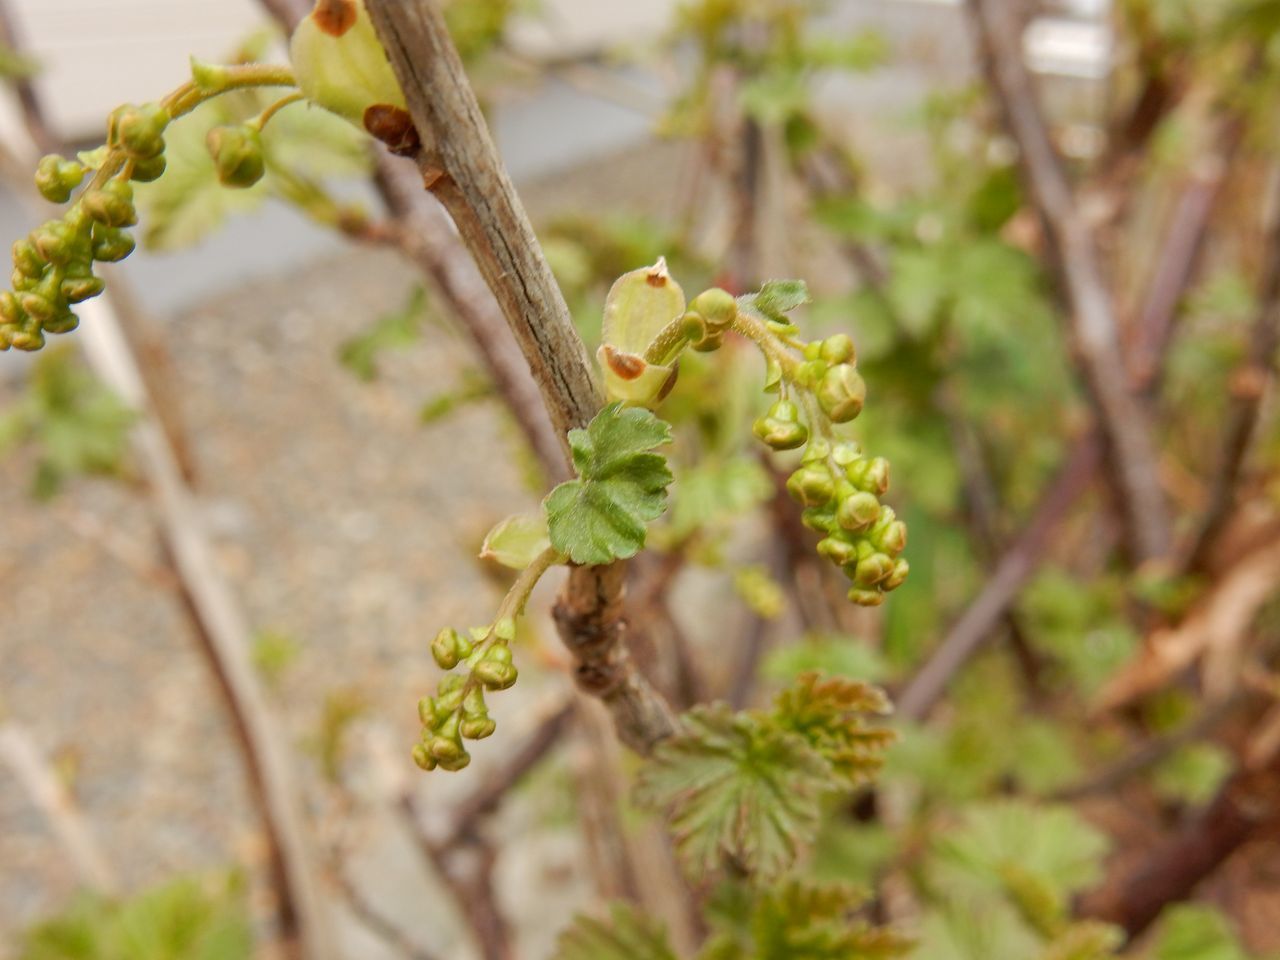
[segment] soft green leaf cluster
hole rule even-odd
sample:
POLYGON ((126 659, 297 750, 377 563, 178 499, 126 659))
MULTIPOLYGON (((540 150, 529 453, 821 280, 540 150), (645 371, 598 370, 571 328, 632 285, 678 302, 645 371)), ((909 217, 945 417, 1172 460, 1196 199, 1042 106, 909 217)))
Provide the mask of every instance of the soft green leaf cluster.
POLYGON ((0 410, 0 453, 29 442, 38 452, 33 491, 40 498, 54 496, 69 479, 82 474, 113 475, 120 473, 124 466, 129 431, 135 419, 133 412, 81 365, 73 349, 47 350, 34 365, 26 391, 10 409, 0 410))
POLYGON ((664 457, 653 450, 671 441, 671 427, 647 410, 612 404, 603 409, 584 430, 570 431, 569 440, 578 478, 558 485, 544 501, 552 546, 577 564, 600 565, 633 556, 645 545, 646 524, 662 514, 666 506, 666 489, 673 479, 664 457))
POLYGON ((252 955, 253 943, 242 883, 227 879, 204 881, 184 878, 119 902, 84 897, 63 914, 29 929, 23 937, 18 960, 241 960, 252 955))
POLYGON ((818 832, 824 796, 865 783, 879 768, 893 735, 870 719, 888 711, 888 703, 878 689, 854 681, 807 674, 779 696, 773 710, 733 712, 726 704, 698 707, 686 714, 677 734, 662 743, 641 773, 636 794, 641 803, 666 811, 682 861, 691 877, 699 881, 720 871, 727 863, 765 884, 786 872, 818 832))

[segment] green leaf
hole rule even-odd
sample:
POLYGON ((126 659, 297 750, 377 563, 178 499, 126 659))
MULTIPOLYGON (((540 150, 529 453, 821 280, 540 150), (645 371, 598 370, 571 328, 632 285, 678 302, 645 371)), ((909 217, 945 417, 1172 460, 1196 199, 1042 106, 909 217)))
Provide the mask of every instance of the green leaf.
POLYGON ((764 283, 759 291, 738 298, 739 306, 756 311, 772 321, 783 324, 789 324, 785 314, 811 301, 806 282, 799 280, 775 280, 764 283))
POLYGON ((670 522, 672 536, 681 540, 697 531, 739 519, 770 498, 774 491, 773 482, 757 458, 744 456, 736 456, 726 459, 710 458, 679 470, 670 522))
POLYGON ((631 905, 613 904, 608 922, 580 915, 560 937, 552 960, 677 960, 662 926, 650 918, 640 915, 631 905))
POLYGON ((1154 772, 1152 780, 1157 793, 1164 799, 1195 805, 1205 804, 1215 795, 1222 782, 1234 766, 1229 753, 1221 747, 1211 743, 1196 743, 1182 746, 1161 762, 1154 772))
POLYGON ((544 501, 552 546, 577 564, 600 565, 633 556, 644 546, 647 522, 658 518, 666 509, 666 489, 673 479, 664 457, 650 451, 671 441, 671 426, 643 408, 624 408, 620 402, 605 407, 584 430, 571 430, 569 437, 573 460, 580 478, 557 485, 544 501))
POLYGON ((367 331, 345 341, 339 349, 339 361, 359 379, 366 382, 377 380, 379 356, 385 351, 402 350, 418 342, 427 305, 427 297, 424 289, 419 286, 414 288, 405 304, 400 308, 380 316, 367 331))
POLYGON ((489 559, 512 569, 523 570, 551 545, 545 514, 518 514, 506 518, 493 528, 485 538, 480 555, 484 559, 489 559))
POLYGON ((636 796, 642 804, 667 811, 678 850, 690 877, 697 882, 717 872, 728 860, 763 883, 777 877, 794 862, 802 846, 813 840, 820 821, 820 800, 833 786, 831 765, 798 736, 753 713, 735 714, 726 704, 695 708, 684 716, 681 731, 662 743, 641 773, 636 796))
POLYGON ((884 692, 872 685, 842 677, 823 678, 818 673, 806 673, 776 698, 774 716, 782 728, 799 734, 831 764, 836 775, 850 788, 869 782, 883 767, 885 750, 897 739, 893 732, 870 721, 868 717, 888 715, 892 708, 884 692))
POLYGON ((1038 960, 1106 960, 1119 955, 1114 952, 1123 944, 1125 938, 1122 930, 1116 927, 1096 922, 1080 922, 1072 925, 1054 939, 1040 956, 1038 960))
POLYGON ((967 810, 958 827, 950 830, 936 840, 932 862, 940 888, 975 880, 999 891, 1006 885, 1004 870, 1011 863, 1044 881, 1054 896, 1064 899, 1102 878, 1102 863, 1109 846, 1106 837, 1067 806, 1037 805, 1015 799, 975 805, 967 810))
POLYGON ((1240 945, 1236 936, 1221 913, 1211 907, 1198 905, 1174 906, 1164 912, 1152 960, 1249 960, 1249 956, 1240 945))
POLYGON ((711 905, 715 934, 699 956, 699 960, 880 960, 907 955, 912 943, 890 928, 873 927, 855 915, 866 899, 846 884, 819 884, 791 876, 779 884, 754 890, 739 884, 723 887, 711 905))

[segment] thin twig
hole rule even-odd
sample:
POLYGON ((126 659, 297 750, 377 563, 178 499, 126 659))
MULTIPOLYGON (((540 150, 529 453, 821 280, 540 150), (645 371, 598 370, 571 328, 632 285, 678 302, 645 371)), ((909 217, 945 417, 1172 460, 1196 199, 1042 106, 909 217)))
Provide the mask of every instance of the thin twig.
POLYGON ((346 872, 341 862, 334 865, 331 873, 349 908, 359 921, 372 933, 398 953, 410 960, 438 960, 437 956, 415 942, 407 933, 383 914, 358 885, 346 872))
POLYGON ((1073 449, 1023 531, 1004 554, 980 593, 938 646, 935 652, 895 699, 897 715, 908 720, 922 720, 943 695, 950 680, 989 638, 1014 599, 1039 567, 1055 529, 1090 483, 1101 461, 1101 440, 1094 431, 1073 443, 1073 449))
POLYGON ((1189 571, 1199 571, 1204 568, 1221 529, 1233 505, 1236 487, 1259 417, 1264 396, 1275 375, 1274 359, 1280 344, 1280 172, 1272 177, 1260 298, 1251 332, 1248 352, 1244 363, 1233 379, 1233 389, 1222 435, 1222 446, 1211 482, 1208 502, 1182 567, 1189 571))
POLYGON ((26 792, 32 803, 45 819, 67 854, 85 888, 98 894, 109 895, 117 890, 117 882, 114 872, 87 823, 67 790, 45 761, 28 731, 13 721, 0 722, 0 757, 9 767, 16 781, 26 792))
POLYGON ((1143 560, 1166 556, 1171 546, 1171 529, 1159 476, 1158 455, 1148 410, 1131 390, 1122 357, 1118 325, 1091 228, 1083 218, 1035 95, 1031 77, 1023 59, 1019 29, 1021 21, 1007 0, 966 0, 991 91, 1001 107, 1009 133, 1018 145, 1024 176, 1046 232, 1054 261, 1069 305, 1076 348, 1112 460, 1136 559, 1143 560))
MULTIPOLYGON (((405 94, 422 146, 416 158, 426 187, 442 201, 494 294, 530 368, 567 455, 567 430, 586 426, 600 407, 601 397, 586 351, 512 184, 503 167, 438 7, 429 0, 369 0, 367 7, 405 94)), ((610 709, 621 739, 643 754, 675 729, 671 706, 635 669, 626 646, 622 599, 626 565, 617 563, 605 568, 573 568, 555 612, 562 638, 578 661, 577 678, 582 688, 602 699, 610 709)))

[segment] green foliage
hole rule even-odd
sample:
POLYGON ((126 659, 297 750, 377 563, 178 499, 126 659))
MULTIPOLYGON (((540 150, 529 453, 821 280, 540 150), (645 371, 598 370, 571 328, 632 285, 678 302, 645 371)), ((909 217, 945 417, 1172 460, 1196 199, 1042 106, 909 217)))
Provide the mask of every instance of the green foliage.
POLYGON ((908 955, 912 942, 891 929, 873 926, 856 916, 865 899, 846 884, 818 884, 788 876, 767 889, 755 890, 733 885, 724 886, 712 904, 713 933, 698 960, 881 960, 908 955))
POLYGON ((118 902, 89 897, 81 898, 63 915, 36 925, 24 934, 18 960, 242 960, 252 954, 253 942, 242 883, 234 879, 182 879, 118 902))
POLYGON ((0 411, 0 453, 27 443, 38 452, 32 492, 39 498, 55 496, 70 479, 83 474, 116 476, 123 472, 130 428, 136 419, 132 411, 83 367, 73 351, 66 349, 47 352, 34 366, 26 391, 11 409, 0 411))
POLYGON ((481 558, 492 560, 503 566, 518 570, 522 570, 530 566, 538 556, 551 546, 546 517, 540 515, 514 515, 503 520, 488 533, 482 546, 481 558))
POLYGON ((301 653, 301 647, 297 640, 290 634, 276 630, 261 630, 256 633, 253 639, 251 654, 254 665, 269 687, 278 688, 289 668, 294 664, 301 653))
POLYGON ((888 704, 878 690, 853 681, 805 675, 778 699, 773 710, 735 713, 723 704, 695 708, 684 716, 680 732, 662 743, 640 774, 636 795, 643 804, 666 811, 686 870, 700 882, 730 864, 763 884, 775 879, 792 866, 803 847, 813 840, 819 825, 823 795, 853 788, 874 774, 893 735, 869 722, 866 715, 884 713, 888 704))
POLYGON ((1250 956, 1241 945, 1236 935, 1220 912, 1209 906, 1188 904, 1170 907, 1163 913, 1151 960, 1250 960, 1250 956))
POLYGON ((423 323, 427 308, 427 296, 424 288, 416 286, 403 306, 378 318, 368 330, 344 342, 339 351, 339 360, 351 373, 364 382, 372 382, 378 378, 378 360, 383 353, 402 350, 419 342, 423 323))
POLYGON ((598 565, 633 556, 645 544, 646 524, 661 515, 666 506, 666 488, 674 478, 663 456, 651 451, 671 441, 670 426, 646 410, 614 404, 605 407, 584 430, 571 431, 569 438, 578 478, 558 485, 545 500, 551 544, 577 564, 598 565))
POLYGON ((1162 761, 1153 773, 1153 786, 1161 798, 1196 806, 1208 803, 1215 795, 1224 780, 1234 767, 1234 761, 1230 753, 1220 746, 1209 743, 1195 743, 1182 746, 1162 761))
POLYGON ((626 904, 614 904, 607 922, 581 916, 560 936, 553 960, 678 960, 668 943, 664 929, 626 904))

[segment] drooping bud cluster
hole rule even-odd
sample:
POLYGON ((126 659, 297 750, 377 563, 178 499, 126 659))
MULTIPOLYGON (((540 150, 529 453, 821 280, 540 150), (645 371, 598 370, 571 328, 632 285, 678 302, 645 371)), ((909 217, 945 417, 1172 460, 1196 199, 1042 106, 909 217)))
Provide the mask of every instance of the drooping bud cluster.
POLYGON ((879 499, 889 488, 889 466, 883 458, 866 458, 854 441, 814 439, 806 450, 800 466, 787 480, 788 493, 805 508, 802 518, 806 526, 825 535, 816 549, 845 572, 852 583, 848 598, 859 605, 876 606, 883 602, 884 594, 901 585, 909 573, 909 563, 900 556, 907 542, 906 525, 879 499))
POLYGON ((39 192, 52 203, 66 203, 92 170, 96 173, 91 183, 61 219, 48 221, 13 246, 12 290, 0 294, 0 349, 38 350, 45 344, 45 335, 67 333, 79 325, 71 307, 101 293, 105 284, 93 274, 93 263, 121 261, 134 250, 134 240, 125 230, 138 222, 130 180, 144 182, 156 179, 164 172, 164 133, 171 116, 160 104, 127 105, 111 113, 106 147, 72 160, 52 154, 39 162, 35 179, 39 192))
POLYGON ((462 741, 483 739, 495 733, 496 723, 489 715, 484 696, 486 691, 504 690, 512 686, 518 677, 509 645, 515 634, 514 619, 501 619, 493 627, 474 630, 469 638, 451 628, 442 629, 430 645, 433 657, 441 669, 450 670, 464 663, 469 674, 451 673, 441 681, 435 697, 424 697, 419 701, 418 710, 423 729, 420 742, 413 749, 413 759, 420 768, 429 771, 438 767, 451 771, 461 770, 470 763, 470 755, 462 741))

